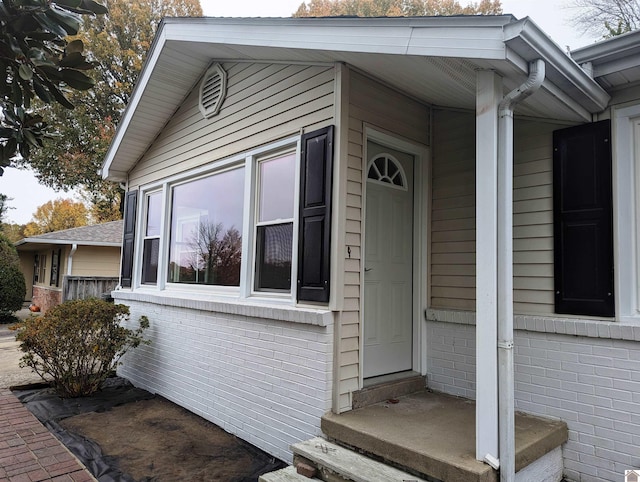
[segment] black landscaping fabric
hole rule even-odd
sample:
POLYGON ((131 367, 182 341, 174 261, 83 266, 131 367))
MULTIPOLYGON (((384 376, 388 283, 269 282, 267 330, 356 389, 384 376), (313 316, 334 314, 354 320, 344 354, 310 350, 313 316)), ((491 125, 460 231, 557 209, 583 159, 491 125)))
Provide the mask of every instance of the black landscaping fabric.
POLYGON ((132 402, 151 399, 156 397, 148 391, 134 387, 128 380, 118 377, 105 380, 100 391, 89 397, 68 398, 64 399, 58 396, 52 388, 39 388, 19 390, 13 390, 14 394, 34 415, 52 433, 79 459, 100 482, 136 482, 134 479, 121 471, 115 458, 104 455, 98 445, 89 439, 68 431, 57 422, 67 418, 86 413, 95 412, 100 413, 120 405, 132 402))
MULTIPOLYGON (((123 404, 152 399, 156 396, 145 390, 137 388, 125 379, 118 377, 106 379, 100 391, 89 397, 68 398, 64 399, 58 396, 52 388, 46 387, 14 389, 13 393, 38 419, 50 431, 81 461, 100 482, 137 482, 134 478, 120 470, 117 459, 104 454, 98 444, 87 438, 67 430, 57 423, 67 418, 91 412, 101 413, 123 404)), ((256 482, 260 474, 281 468, 287 465, 245 442, 247 450, 255 455, 255 459, 259 467, 254 474, 249 475, 236 482, 256 482)))

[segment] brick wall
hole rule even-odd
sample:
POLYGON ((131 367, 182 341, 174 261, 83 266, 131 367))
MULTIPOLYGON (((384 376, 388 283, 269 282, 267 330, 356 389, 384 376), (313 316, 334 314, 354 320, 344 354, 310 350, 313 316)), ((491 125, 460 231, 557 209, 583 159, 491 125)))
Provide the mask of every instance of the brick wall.
POLYGON ((320 417, 331 409, 333 338, 333 325, 324 326, 256 317, 261 312, 281 319, 284 315, 276 310, 256 307, 237 309, 241 312, 251 311, 252 315, 216 312, 119 299, 131 307, 131 320, 137 320, 140 315, 147 315, 151 324, 146 336, 152 340, 151 345, 140 347, 125 356, 119 374, 131 380, 134 384, 171 400, 284 461, 291 462, 290 444, 320 435, 320 417))
POLYGON ((62 291, 58 289, 52 289, 42 286, 34 285, 33 288, 32 304, 40 307, 41 312, 46 312, 50 308, 59 304, 62 302, 62 291))
MULTIPOLYGON (((640 342, 635 340, 638 333, 633 326, 592 320, 561 320, 521 317, 516 317, 516 327, 524 329, 515 330, 515 405, 517 410, 563 420, 569 425, 569 440, 563 447, 565 478, 575 482, 619 481, 623 479, 625 469, 640 467, 640 342)), ((428 321, 428 383, 432 389, 475 399, 475 327, 472 323, 473 314, 457 314, 458 319, 439 310, 429 317, 445 321, 428 321)))

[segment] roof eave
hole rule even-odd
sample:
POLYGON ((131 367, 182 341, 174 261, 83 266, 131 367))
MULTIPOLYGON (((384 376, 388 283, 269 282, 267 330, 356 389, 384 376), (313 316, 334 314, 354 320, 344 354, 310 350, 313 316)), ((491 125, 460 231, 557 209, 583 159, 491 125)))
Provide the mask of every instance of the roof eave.
POLYGON ((128 173, 120 170, 110 170, 117 151, 117 147, 122 141, 129 127, 131 120, 143 94, 146 86, 153 71, 153 67, 159 56, 162 51, 162 47, 167 39, 164 34, 167 19, 163 18, 160 23, 146 59, 140 74, 136 82, 129 101, 126 107, 119 125, 107 151, 100 173, 103 179, 118 182, 126 182, 128 177, 128 173))
POLYGON ((569 56, 529 18, 524 18, 505 26, 505 43, 525 59, 532 60, 535 56, 545 61, 547 70, 547 77, 560 87, 564 84, 572 86, 574 98, 578 99, 588 112, 595 113, 605 110, 610 100, 610 95, 598 84, 569 56))
POLYGON ((620 54, 630 50, 637 50, 640 43, 640 30, 636 30, 628 33, 605 40, 571 51, 571 57, 579 64, 587 62, 599 63, 608 61, 607 57, 620 54))
POLYGON ((193 43, 236 46, 253 49, 255 60, 267 60, 263 49, 304 49, 329 53, 340 52, 453 57, 511 62, 510 50, 525 61, 519 68, 526 68, 526 62, 540 58, 547 64, 549 90, 556 94, 583 119, 588 120, 591 113, 602 111, 608 105, 609 95, 528 18, 519 21, 510 15, 496 16, 425 17, 396 19, 382 18, 252 19, 208 18, 165 19, 161 24, 128 105, 103 163, 102 174, 104 178, 122 182, 139 159, 140 152, 149 146, 138 145, 137 154, 119 152, 132 126, 132 122, 142 101, 156 66, 168 41, 173 49, 193 43), (480 45, 465 49, 450 43, 432 41, 439 31, 443 32, 442 39, 449 38, 452 28, 471 28, 480 33, 480 45), (375 44, 367 35, 353 36, 355 25, 364 29, 388 28, 389 36, 377 35, 375 44), (327 28, 332 29, 329 44, 327 44, 327 28), (305 35, 302 39, 299 34, 303 26, 305 35), (272 35, 274 28, 280 33, 272 35))
POLYGON ((64 245, 71 245, 92 246, 115 247, 121 247, 122 243, 112 242, 93 241, 77 240, 50 239, 46 238, 28 237, 30 238, 25 238, 14 243, 14 246, 19 247, 28 244, 41 244, 64 245))

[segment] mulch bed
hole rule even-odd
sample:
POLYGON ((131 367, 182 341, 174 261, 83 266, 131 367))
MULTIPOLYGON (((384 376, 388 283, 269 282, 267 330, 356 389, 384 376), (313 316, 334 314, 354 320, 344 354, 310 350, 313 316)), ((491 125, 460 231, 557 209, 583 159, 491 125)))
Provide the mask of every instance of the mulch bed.
POLYGON ((52 389, 39 387, 13 392, 38 419, 77 456, 100 482, 163 481, 210 481, 243 482, 256 481, 261 474, 282 468, 285 464, 244 441, 226 432, 217 426, 165 399, 134 387, 124 379, 114 378, 106 381, 101 391, 90 397, 63 399, 57 396, 52 389))

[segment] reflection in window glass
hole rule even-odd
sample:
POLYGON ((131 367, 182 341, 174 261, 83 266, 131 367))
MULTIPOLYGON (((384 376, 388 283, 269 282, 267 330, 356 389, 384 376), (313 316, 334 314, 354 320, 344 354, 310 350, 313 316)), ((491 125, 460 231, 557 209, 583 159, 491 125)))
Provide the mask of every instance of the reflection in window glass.
POLYGON ((161 192, 151 194, 147 197, 148 201, 147 211, 147 215, 146 236, 160 236, 161 210, 161 192))
POLYGON ((155 284, 157 281, 159 250, 159 238, 150 238, 143 241, 143 258, 142 279, 142 283, 147 284, 155 284))
POLYGON ((242 243, 242 231, 244 180, 244 168, 238 168, 175 186, 172 190, 169 267, 168 282, 231 286, 239 286, 242 243))
POLYGON ((281 157, 260 162, 259 166, 260 170, 259 175, 259 222, 283 219, 292 219, 294 203, 293 204, 295 175, 295 152, 281 157))
POLYGON ((291 270, 293 227, 292 223, 281 224, 261 226, 257 227, 257 258, 256 281, 256 289, 263 290, 289 290, 291 287, 291 270))

